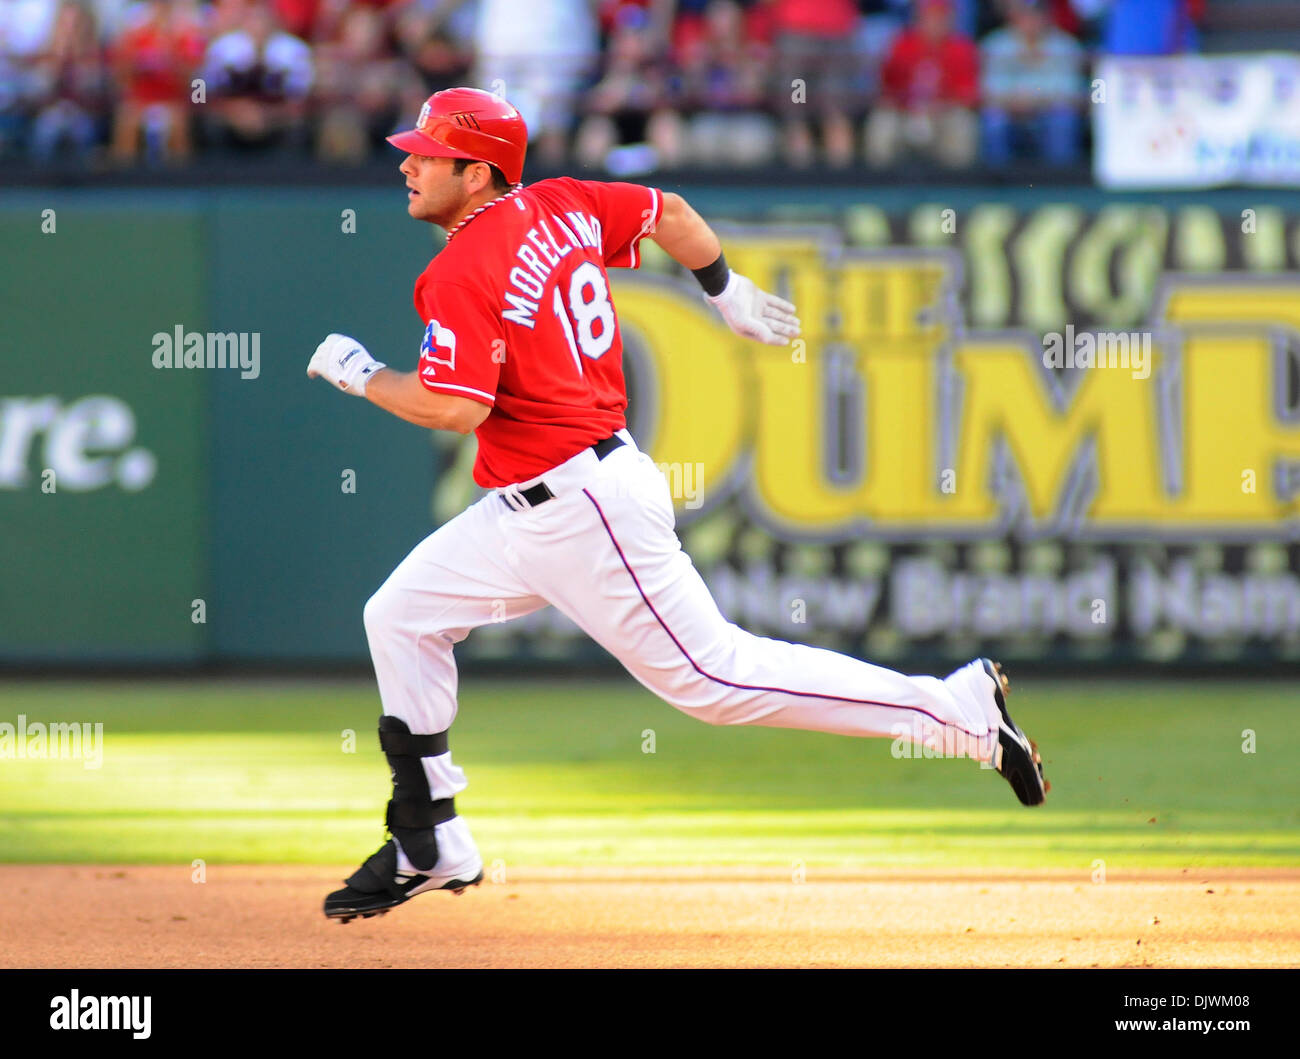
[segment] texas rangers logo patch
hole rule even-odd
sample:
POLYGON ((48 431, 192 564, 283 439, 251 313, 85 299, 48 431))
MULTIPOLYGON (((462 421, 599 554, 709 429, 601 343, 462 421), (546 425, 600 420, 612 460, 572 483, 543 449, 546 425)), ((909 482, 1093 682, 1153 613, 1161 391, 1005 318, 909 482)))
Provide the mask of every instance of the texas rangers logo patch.
POLYGON ((442 364, 455 371, 455 354, 457 339, 455 334, 451 329, 444 327, 435 319, 430 321, 423 338, 420 350, 421 363, 429 365, 428 370, 433 371, 432 364, 442 364))

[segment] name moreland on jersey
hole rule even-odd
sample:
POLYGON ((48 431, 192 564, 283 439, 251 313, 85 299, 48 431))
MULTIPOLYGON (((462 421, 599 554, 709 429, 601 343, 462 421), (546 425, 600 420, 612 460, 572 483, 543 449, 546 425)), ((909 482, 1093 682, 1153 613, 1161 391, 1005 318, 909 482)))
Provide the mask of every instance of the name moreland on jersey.
POLYGON ((477 429, 476 483, 491 488, 529 480, 626 426, 626 390, 622 364, 622 342, 606 269, 639 266, 639 240, 654 231, 662 215, 663 197, 659 190, 636 184, 558 178, 519 188, 494 201, 453 236, 417 281, 414 301, 426 329, 420 351, 419 379, 426 388, 473 399, 493 408, 477 429))
POLYGON ((510 308, 503 309, 503 319, 532 329, 535 324, 534 314, 538 311, 548 277, 563 258, 577 247, 600 249, 603 244, 601 224, 597 217, 572 210, 563 219, 553 213, 548 220, 539 220, 537 226, 529 230, 516 251, 516 256, 527 268, 515 266, 509 274, 510 286, 503 297, 510 308), (552 227, 560 233, 560 242, 552 233, 552 227))

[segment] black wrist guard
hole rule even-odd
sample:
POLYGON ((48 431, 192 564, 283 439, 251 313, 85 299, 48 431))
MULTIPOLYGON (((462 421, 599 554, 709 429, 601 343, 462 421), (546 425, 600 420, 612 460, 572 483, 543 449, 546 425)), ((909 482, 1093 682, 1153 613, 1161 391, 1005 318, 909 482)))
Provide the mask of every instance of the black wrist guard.
POLYGON ((714 297, 720 294, 726 286, 730 276, 730 271, 725 258, 725 254, 720 253, 718 258, 712 263, 704 267, 691 270, 707 295, 714 297))

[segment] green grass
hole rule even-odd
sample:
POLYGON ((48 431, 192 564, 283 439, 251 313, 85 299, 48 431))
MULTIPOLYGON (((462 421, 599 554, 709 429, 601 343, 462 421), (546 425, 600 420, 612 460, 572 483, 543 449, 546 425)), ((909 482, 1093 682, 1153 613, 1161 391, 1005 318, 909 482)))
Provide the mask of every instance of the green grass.
MULTIPOLYGON (((518 865, 752 865, 786 869, 797 860, 810 867, 1039 865, 1089 870, 1097 858, 1113 871, 1139 866, 1300 865, 1300 736, 1294 688, 1281 682, 1016 682, 1015 717, 1043 746, 1053 790, 1046 808, 1023 810, 1001 779, 967 761, 894 759, 889 740, 859 740, 773 729, 708 727, 677 713, 627 679, 583 682, 498 682, 466 680, 451 746, 471 785, 458 800, 486 859, 518 865), (1243 728, 1255 731, 1256 753, 1242 753, 1243 728), (655 730, 656 753, 641 753, 645 728, 655 730)), ((135 863, 242 862, 351 863, 380 842, 389 778, 374 734, 379 701, 370 683, 280 681, 0 682, 0 720, 103 722, 103 766, 89 770, 82 761, 0 758, 0 861, 135 863), (343 752, 343 729, 356 730, 356 753, 343 752)))

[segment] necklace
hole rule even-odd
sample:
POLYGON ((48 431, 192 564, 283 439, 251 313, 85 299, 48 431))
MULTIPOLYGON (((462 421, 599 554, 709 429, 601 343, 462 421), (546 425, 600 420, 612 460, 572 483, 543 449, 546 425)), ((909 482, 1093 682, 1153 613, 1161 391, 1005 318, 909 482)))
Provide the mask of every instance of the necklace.
POLYGON ((495 199, 488 201, 477 208, 456 224, 452 229, 447 232, 446 240, 448 244, 456 234, 480 214, 491 207, 512 197, 524 189, 524 184, 520 182, 514 186, 511 190, 495 199))

